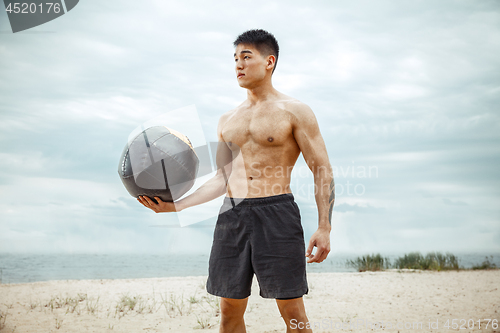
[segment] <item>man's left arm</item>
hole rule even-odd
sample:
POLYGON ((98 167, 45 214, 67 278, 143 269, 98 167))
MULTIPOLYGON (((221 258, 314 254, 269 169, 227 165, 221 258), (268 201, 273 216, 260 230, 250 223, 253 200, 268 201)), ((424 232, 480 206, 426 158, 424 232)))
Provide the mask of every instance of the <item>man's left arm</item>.
POLYGON ((297 142, 307 164, 314 176, 315 190, 315 198, 318 210, 318 229, 311 237, 306 253, 306 257, 308 257, 308 263, 317 262, 319 263, 326 259, 330 250, 330 242, 331 220, 335 198, 335 188, 332 169, 329 160, 325 144, 320 132, 316 118, 313 112, 307 105, 300 103, 293 110, 294 118, 293 131, 296 142, 297 142), (317 249, 315 254, 311 254, 315 246, 317 249))

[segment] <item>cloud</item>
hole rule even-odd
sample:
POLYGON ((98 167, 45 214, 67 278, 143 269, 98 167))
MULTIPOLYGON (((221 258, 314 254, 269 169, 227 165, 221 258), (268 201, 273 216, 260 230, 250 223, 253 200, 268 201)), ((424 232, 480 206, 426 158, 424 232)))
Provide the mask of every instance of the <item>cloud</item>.
MULTIPOLYGON (((225 1, 214 3, 151 0, 138 7, 133 1, 82 2, 67 15, 31 30, 38 33, 1 34, 0 92, 0 214, 3 251, 43 251, 152 251, 159 248, 175 251, 190 243, 189 251, 206 253, 211 237, 210 228, 173 229, 148 226, 178 223, 174 216, 147 212, 128 196, 117 175, 117 162, 128 136, 137 125, 153 117, 187 105, 196 104, 207 140, 216 140, 215 129, 221 114, 242 102, 247 95, 234 78, 232 39, 248 28, 263 28, 273 32, 280 42, 280 58, 273 80, 275 88, 310 105, 316 114, 332 163, 336 168, 337 197, 332 238, 337 251, 417 249, 432 249, 438 242, 443 248, 496 249, 499 231, 498 188, 499 101, 500 33, 497 23, 500 15, 496 2, 408 2, 395 4, 390 1, 320 2, 258 1, 242 9, 241 4, 225 1)), ((306 237, 317 227, 317 212, 311 177, 302 157, 291 185, 301 208, 306 237)), ((0 29, 8 31, 5 12, 0 29)))
POLYGON ((374 207, 369 205, 365 207, 358 205, 340 204, 335 207, 335 211, 341 213, 345 213, 349 212, 367 214, 377 214, 384 213, 385 209, 381 208, 374 207))

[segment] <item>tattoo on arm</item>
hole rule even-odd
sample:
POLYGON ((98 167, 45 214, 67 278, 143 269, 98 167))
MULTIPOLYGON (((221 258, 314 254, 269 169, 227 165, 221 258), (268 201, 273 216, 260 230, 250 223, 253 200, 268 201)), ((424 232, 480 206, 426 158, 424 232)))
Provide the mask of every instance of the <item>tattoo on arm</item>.
POLYGON ((333 209, 335 198, 335 185, 333 177, 332 180, 330 184, 330 188, 329 207, 329 222, 331 226, 331 221, 333 209))

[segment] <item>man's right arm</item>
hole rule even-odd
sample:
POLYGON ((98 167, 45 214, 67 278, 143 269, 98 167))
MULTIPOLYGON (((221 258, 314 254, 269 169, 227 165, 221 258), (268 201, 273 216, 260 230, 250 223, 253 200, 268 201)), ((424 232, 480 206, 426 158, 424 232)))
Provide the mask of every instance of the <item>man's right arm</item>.
POLYGON ((215 176, 206 182, 192 194, 174 203, 175 205, 176 211, 181 211, 187 208, 210 201, 226 193, 228 178, 231 172, 232 162, 232 153, 224 141, 219 141, 216 160, 217 160, 217 172, 215 176))
POLYGON ((219 143, 217 147, 216 157, 217 171, 216 175, 206 182, 192 194, 176 202, 163 202, 160 198, 156 197, 155 198, 158 202, 158 204, 146 196, 139 197, 138 201, 146 207, 157 213, 162 212, 179 212, 187 208, 210 201, 226 193, 228 179, 231 172, 233 153, 224 141, 222 137, 222 125, 225 117, 222 115, 218 125, 217 132, 219 143))

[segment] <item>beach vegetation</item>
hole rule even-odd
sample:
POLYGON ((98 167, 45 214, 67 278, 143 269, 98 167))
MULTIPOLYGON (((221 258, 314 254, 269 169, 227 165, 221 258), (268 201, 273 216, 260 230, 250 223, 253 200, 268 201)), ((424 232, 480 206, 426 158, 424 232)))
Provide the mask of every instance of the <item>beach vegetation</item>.
POLYGON ((135 311, 140 314, 147 313, 153 313, 157 311, 156 306, 157 308, 157 302, 154 295, 152 299, 148 298, 147 299, 141 298, 139 298, 139 300, 135 307, 135 311))
POLYGON ((190 312, 190 306, 188 310, 187 308, 186 310, 186 302, 185 304, 184 299, 183 295, 182 295, 178 297, 172 294, 163 296, 160 295, 162 299, 162 304, 165 308, 167 313, 170 317, 175 317, 178 313, 181 317, 182 316, 190 312))
POLYGON ((42 307, 43 307, 41 300, 38 299, 34 301, 30 299, 29 310, 34 310, 38 307, 40 308, 40 312, 42 311, 42 307))
MULTIPOLYGON (((480 265, 474 265, 472 268, 472 270, 485 270, 498 269, 498 268, 495 263, 490 262, 490 261, 487 256, 485 259, 480 265)), ((493 260, 493 256, 490 256, 491 260, 493 260)))
POLYGON ((175 309, 172 305, 168 300, 169 295, 165 295, 165 298, 164 298, 161 293, 160 296, 162 300, 161 304, 163 305, 169 317, 175 317, 175 309))
POLYGON ((199 302, 199 299, 196 298, 196 294, 192 296, 190 296, 188 300, 190 304, 195 304, 199 302))
POLYGON ((127 295, 124 295, 120 301, 122 304, 130 310, 134 310, 135 307, 139 301, 140 297, 141 296, 137 296, 131 297, 127 295))
MULTIPOLYGON (((120 319, 130 312, 134 310, 137 314, 152 313, 157 312, 157 302, 156 297, 154 292, 151 298, 145 298, 140 295, 132 296, 128 294, 123 294, 120 298, 115 306, 115 317, 119 316, 117 317, 120 319)), ((91 310, 93 310, 88 313, 97 314, 97 306, 98 298, 96 302, 89 305, 91 310)), ((108 311, 107 317, 109 318, 110 312, 109 314, 110 309, 108 307, 107 311, 108 311)))
POLYGON ((210 317, 199 317, 196 315, 198 326, 194 328, 197 329, 204 329, 211 328, 210 319, 210 317))
POLYGON ((141 296, 139 295, 131 297, 130 295, 126 294, 121 296, 115 307, 115 318, 118 314, 119 319, 120 319, 124 316, 130 311, 134 310, 135 309, 137 304, 141 301, 141 296))
POLYGON ((147 303, 146 301, 141 299, 136 305, 135 307, 135 311, 139 314, 145 313, 144 312, 145 308, 146 310, 147 303))
POLYGON ((371 255, 365 255, 361 257, 358 257, 354 260, 346 260, 346 266, 348 267, 355 268, 358 272, 371 271, 378 271, 390 268, 390 262, 388 258, 384 258, 379 254, 373 254, 371 255))
POLYGON ((61 320, 57 318, 55 318, 55 327, 56 329, 60 329, 62 325, 63 320, 61 320))
POLYGON ((34 301, 30 300, 29 309, 32 310, 36 309, 37 305, 36 301, 34 301))
POLYGON ((87 299, 88 295, 87 297, 87 294, 78 293, 76 299, 78 302, 82 302, 87 299))
POLYGON ((351 323, 357 316, 358 315, 350 316, 352 315, 348 315, 344 316, 337 316, 342 323, 351 323))
POLYGON ((204 299, 206 300, 206 301, 209 306, 213 309, 214 315, 215 317, 219 316, 220 312, 220 298, 215 296, 210 295, 204 299))
POLYGON ((157 311, 157 302, 154 296, 150 303, 148 303, 147 307, 146 305, 146 309, 147 313, 153 313, 157 311))
POLYGON ((439 252, 433 252, 429 253, 425 256, 418 252, 412 252, 401 257, 397 258, 392 266, 398 269, 406 269, 429 270, 439 271, 446 270, 459 270, 458 258, 454 255, 450 253, 443 254, 439 252))
MULTIPOLYGON (((434 271, 465 270, 467 269, 459 265, 459 258, 450 252, 444 254, 439 252, 430 252, 424 255, 419 252, 410 252, 395 259, 393 263, 387 258, 383 257, 379 254, 365 255, 352 260, 346 260, 345 265, 348 267, 353 268, 360 272, 369 271, 379 271, 392 268, 399 270, 411 270, 415 271, 430 270, 434 271)), ((479 270, 500 269, 493 261, 493 256, 485 257, 485 259, 481 264, 472 266, 471 270, 479 270)))
POLYGON ((90 298, 92 299, 87 298, 86 301, 86 309, 88 314, 97 314, 98 312, 98 305, 100 297, 99 295, 96 299, 90 298))
POLYGON ((0 310, 0 330, 1 330, 5 327, 6 319, 8 315, 8 313, 6 312, 2 312, 4 311, 0 310))
POLYGON ((152 298, 150 299, 148 298, 147 304, 145 308, 146 312, 149 313, 153 313, 157 311, 157 303, 155 291, 153 286, 153 291, 152 298), (150 302, 148 301, 151 300, 150 302))
POLYGON ((250 313, 255 309, 258 307, 254 304, 252 303, 250 304, 249 304, 247 308, 246 313, 250 313))
POLYGON ((68 296, 64 297, 60 295, 58 296, 52 296, 50 300, 44 304, 40 301, 35 302, 31 301, 30 307, 32 310, 39 306, 41 311, 43 309, 48 309, 52 312, 58 309, 66 308, 66 314, 71 313, 81 314, 82 310, 80 306, 86 300, 86 305, 85 307, 88 313, 92 314, 96 314, 99 297, 95 300, 93 299, 89 299, 86 294, 79 294, 75 297, 68 296))

